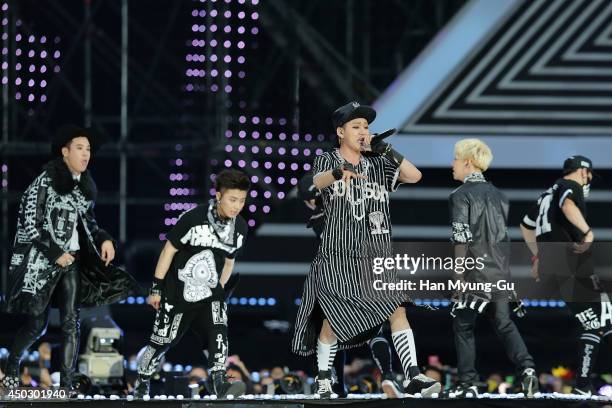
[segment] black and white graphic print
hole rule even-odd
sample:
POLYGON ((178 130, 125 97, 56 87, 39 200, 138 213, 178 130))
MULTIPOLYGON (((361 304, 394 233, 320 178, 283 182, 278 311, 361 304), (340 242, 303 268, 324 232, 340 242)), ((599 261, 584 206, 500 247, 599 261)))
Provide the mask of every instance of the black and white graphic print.
POLYGON ((138 374, 145 376, 152 376, 155 372, 158 365, 164 355, 163 353, 160 353, 154 358, 156 351, 154 348, 148 345, 142 355, 138 364, 138 374))
POLYGON ((219 324, 227 326, 228 322, 227 313, 227 305, 225 302, 217 301, 213 301, 211 305, 212 317, 213 324, 219 324))
POLYGON ((29 253, 28 260, 27 270, 24 276, 24 281, 22 289, 22 292, 30 293, 34 295, 45 286, 47 280, 41 277, 41 275, 50 265, 48 259, 39 251, 33 246, 29 253))
POLYGON ((376 211, 369 214, 370 230, 373 235, 385 234, 389 234, 389 229, 386 223, 386 218, 383 212, 379 211, 376 211))
POLYGON ((217 333, 215 340, 216 344, 216 351, 213 355, 213 361, 212 365, 209 365, 211 371, 225 371, 225 363, 227 358, 228 352, 228 345, 227 336, 222 333, 217 333))
POLYGON ((183 296, 186 302, 197 302, 213 295, 211 289, 215 288, 218 283, 218 276, 213 252, 207 249, 191 257, 186 263, 184 268, 178 270, 178 276, 180 280, 184 282, 184 287, 183 296))
POLYGON ((169 344, 176 338, 183 314, 184 313, 178 313, 172 317, 171 311, 175 306, 168 303, 164 303, 161 308, 157 311, 153 329, 153 333, 150 338, 152 342, 160 345, 169 344))
POLYGON ((229 245, 221 242, 212 225, 198 225, 191 228, 180 240, 185 245, 189 244, 194 247, 207 247, 220 249, 232 254, 238 249, 242 247, 244 238, 243 234, 237 234, 237 241, 236 245, 229 245))

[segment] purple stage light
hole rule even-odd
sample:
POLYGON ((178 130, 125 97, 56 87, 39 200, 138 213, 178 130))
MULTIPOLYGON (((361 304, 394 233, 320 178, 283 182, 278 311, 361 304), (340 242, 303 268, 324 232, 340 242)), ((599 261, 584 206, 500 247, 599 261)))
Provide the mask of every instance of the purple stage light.
POLYGON ((306 134, 305 137, 305 141, 310 142, 312 141, 312 135, 310 134, 306 134))
POLYGON ((298 181, 297 178, 292 177, 290 181, 292 185, 295 185, 293 186, 297 185, 298 181))
POLYGON ((273 150, 272 147, 268 146, 264 149, 264 150, 266 154, 270 155, 270 153, 271 155, 273 150))
POLYGON ((264 181, 266 184, 270 184, 272 181, 271 177, 270 176, 266 176, 264 179, 264 181))
POLYGON ((197 17, 198 15, 198 11, 199 10, 196 9, 192 10, 192 15, 193 17, 197 17))
POLYGON ((285 178, 283 177, 278 177, 277 181, 279 182, 277 183, 281 185, 285 183, 285 178))
POLYGON ((311 152, 311 150, 307 148, 305 148, 303 152, 304 155, 306 156, 310 156, 311 152))
POLYGON ((249 206, 249 211, 251 212, 255 212, 257 208, 256 205, 252 204, 250 205, 249 206))
POLYGON ((192 31, 194 32, 198 32, 199 28, 199 25, 197 24, 193 24, 192 27, 192 31))
POLYGON ((21 94, 20 92, 16 92, 15 97, 16 100, 20 100, 21 98, 21 94))
POLYGON ((246 132, 244 130, 240 130, 242 131, 239 131, 239 138, 244 139, 246 136, 246 132))
POLYGON ((46 95, 41 95, 40 100, 40 101, 44 103, 44 101, 45 103, 47 99, 46 95))
POLYGON ((257 27, 253 27, 251 30, 251 34, 256 35, 259 33, 259 29, 257 27))
POLYGON ((239 78, 244 79, 246 75, 244 71, 239 71, 238 76, 239 78))
POLYGON ((286 149, 284 147, 280 147, 278 150, 278 152, 280 155, 284 155, 286 153, 286 149))
POLYGON ((210 73, 212 77, 217 77, 218 75, 218 71, 216 69, 212 69, 210 73))
POLYGON ((279 119, 279 123, 281 126, 285 126, 287 123, 287 122, 286 118, 281 118, 279 119))
POLYGON ((267 117, 265 120, 266 125, 272 125, 273 121, 274 120, 270 117, 267 117))
POLYGON ((264 193, 264 197, 268 199, 270 198, 272 194, 271 193, 270 191, 265 191, 264 193))
POLYGON ((22 35, 21 34, 17 34, 15 38, 15 39, 17 42, 21 41, 22 37, 22 35))
POLYGON ((226 78, 230 78, 232 75, 231 71, 230 70, 226 70, 224 73, 224 75, 226 78))
POLYGON ((257 154, 255 153, 259 153, 259 147, 257 146, 252 146, 251 149, 252 153, 257 154))
POLYGON ((296 148, 292 148, 291 150, 291 154, 294 156, 297 156, 299 152, 300 151, 296 148))
POLYGON ((47 58, 48 54, 46 50, 45 52, 44 50, 40 52, 40 58, 47 58))
POLYGON ((240 160, 238 161, 238 165, 240 168, 244 168, 246 166, 246 162, 244 160, 240 160))
POLYGON ((224 17, 226 18, 230 18, 231 16, 231 12, 230 10, 226 10, 224 13, 224 17))
POLYGON ((277 195, 277 197, 280 199, 284 199, 285 197, 285 193, 281 191, 282 192, 278 192, 277 195))
POLYGON ((226 63, 230 63, 232 59, 233 58, 229 55, 225 55, 227 56, 224 56, 224 62, 226 63))
POLYGON ((240 19, 244 19, 246 15, 244 11, 240 11, 238 14, 238 18, 240 19))
POLYGON ((311 167, 312 166, 308 163, 305 163, 303 166, 304 170, 306 171, 310 171, 311 167))
POLYGON ((254 183, 258 183, 259 179, 258 176, 251 176, 251 182, 254 183))
MULTIPOLYGON (((15 51, 16 56, 21 56, 22 52, 23 51, 19 48, 18 47, 15 51)), ((2 50, 2 54, 5 55, 8 53, 8 48, 3 48, 2 50)))
POLYGON ((54 72, 57 73, 59 73, 61 69, 60 68, 59 66, 55 66, 54 68, 54 72))
POLYGON ((201 17, 205 17, 206 15, 206 10, 199 10, 201 11, 197 14, 201 17))
POLYGON ((211 196, 215 196, 216 191, 214 190, 216 189, 212 188, 209 191, 209 195, 211 196))
POLYGON ((230 159, 226 159, 224 162, 225 167, 229 167, 228 168, 232 166, 232 161, 230 159))
POLYGON ((35 41, 35 37, 34 35, 30 35, 28 38, 28 42, 31 43, 33 43, 35 41))
POLYGON ((317 140, 321 142, 324 141, 325 137, 323 134, 319 134, 317 137, 317 140))
POLYGON ((266 205, 262 207, 263 212, 267 214, 268 213, 270 212, 270 207, 266 205))
POLYGON ((251 15, 251 17, 253 20, 257 20, 259 18, 259 14, 257 12, 253 12, 251 15))
POLYGON ((210 88, 212 92, 217 92, 218 90, 218 85, 214 84, 210 86, 210 88))
POLYGON ((252 198, 256 198, 258 194, 256 190, 252 190, 250 191, 250 195, 252 198))
POLYGON ((226 138, 231 138, 232 136, 232 131, 228 129, 228 130, 225 131, 225 134, 226 138))
POLYGON ((287 137, 285 133, 283 132, 282 131, 279 135, 279 139, 283 141, 286 140, 286 136, 287 137))
POLYGON ((180 166, 179 167, 183 165, 183 160, 179 158, 178 160, 177 158, 175 162, 176 166, 180 166))
POLYGON ((239 26, 237 30, 239 34, 244 34, 245 32, 246 31, 244 26, 239 26))
POLYGON ((279 168, 277 169, 284 170, 286 166, 284 162, 279 162, 277 166, 279 168))
POLYGON ((218 13, 216 9, 212 9, 210 12, 210 16, 212 17, 216 17, 218 14, 218 13))
POLYGON ((240 115, 242 116, 239 116, 239 123, 243 124, 246 123, 246 117, 244 115, 240 115))
POLYGON ((323 152, 324 151, 320 148, 317 148, 315 152, 316 155, 321 155, 323 152))
POLYGON ((237 45, 239 49, 243 49, 245 47, 245 43, 242 41, 238 41, 237 45))
POLYGON ((230 33, 231 31, 231 26, 227 25, 224 28, 224 32, 226 33, 230 33))
POLYGON ((15 80, 15 85, 21 85, 22 81, 20 77, 17 77, 15 80))
POLYGON ((259 163, 256 161, 252 161, 251 163, 251 167, 255 169, 259 167, 259 163))
POLYGON ((43 73, 45 73, 47 69, 48 68, 44 65, 43 64, 40 68, 40 72, 43 73))
POLYGON ((270 169, 272 167, 272 163, 268 161, 267 160, 264 164, 264 166, 266 169, 270 169))
POLYGON ((255 227, 256 223, 255 220, 251 219, 248 220, 248 225, 251 227, 255 227))
POLYGON ((216 32, 217 30, 217 25, 214 24, 210 26, 210 31, 212 32, 216 32))
POLYGON ((228 144, 228 145, 225 146, 225 151, 229 153, 230 152, 233 150, 232 146, 228 144))
POLYGON ((291 135, 293 136, 292 137, 293 141, 298 141, 299 139, 299 134, 295 133, 291 135))
POLYGON ((260 118, 256 116, 252 117, 252 123, 255 124, 259 124, 260 122, 260 118))
POLYGON ((8 82, 8 77, 2 77, 1 83, 4 85, 6 85, 8 82))
POLYGON ((265 137, 267 140, 271 140, 273 137, 273 136, 271 132, 267 132, 265 133, 265 137))
POLYGON ((291 170, 296 171, 298 170, 299 166, 297 163, 292 163, 291 166, 291 170))
POLYGON ((246 149, 247 148, 243 145, 241 145, 238 147, 238 151, 241 153, 245 153, 246 149))

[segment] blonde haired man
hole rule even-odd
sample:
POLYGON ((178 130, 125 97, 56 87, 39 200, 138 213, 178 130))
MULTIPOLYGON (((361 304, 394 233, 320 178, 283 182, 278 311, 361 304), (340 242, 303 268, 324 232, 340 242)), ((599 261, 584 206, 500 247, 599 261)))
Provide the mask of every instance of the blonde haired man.
MULTIPOLYGON (((483 283, 495 283, 509 277, 509 262, 507 224, 509 205, 507 198, 490 183, 486 181, 482 173, 488 169, 492 161, 493 156, 489 147, 479 139, 463 139, 456 143, 454 160, 452 166, 454 179, 464 183, 450 194, 450 214, 452 229, 452 241, 455 246, 455 257, 481 258, 485 268, 479 269, 475 268, 454 277, 466 282, 483 283)), ((485 293, 470 291, 456 293, 453 297, 452 315, 456 349, 459 383, 455 392, 455 396, 467 396, 468 393, 477 394, 476 383, 480 381, 475 366, 476 351, 474 331, 477 315, 482 313, 487 315, 503 345, 507 355, 512 361, 521 377, 521 384, 527 396, 531 396, 538 390, 538 382, 535 376, 534 363, 517 328, 510 317, 509 297, 510 293, 503 291, 485 293)), ((525 312, 520 307, 515 309, 519 316, 525 312)))

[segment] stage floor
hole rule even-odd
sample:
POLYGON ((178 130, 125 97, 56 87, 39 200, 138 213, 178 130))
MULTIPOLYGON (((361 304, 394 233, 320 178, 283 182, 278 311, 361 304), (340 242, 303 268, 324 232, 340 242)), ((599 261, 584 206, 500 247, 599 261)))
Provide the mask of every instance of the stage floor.
POLYGON ((0 400, 0 407, 22 407, 27 406, 56 408, 68 404, 73 408, 115 408, 145 405, 160 408, 214 407, 261 408, 269 407, 278 408, 310 408, 326 406, 353 408, 451 408, 486 407, 510 408, 517 407, 533 408, 562 407, 570 408, 585 407, 599 407, 612 408, 612 397, 593 397, 589 398, 562 394, 545 394, 536 398, 526 399, 518 395, 456 399, 433 398, 429 399, 415 398, 391 399, 382 398, 378 395, 366 396, 362 395, 354 396, 350 398, 323 400, 312 398, 296 398, 289 396, 243 398, 232 400, 215 400, 208 398, 197 399, 175 398, 152 398, 147 400, 127 398, 117 398, 83 397, 71 400, 0 400))

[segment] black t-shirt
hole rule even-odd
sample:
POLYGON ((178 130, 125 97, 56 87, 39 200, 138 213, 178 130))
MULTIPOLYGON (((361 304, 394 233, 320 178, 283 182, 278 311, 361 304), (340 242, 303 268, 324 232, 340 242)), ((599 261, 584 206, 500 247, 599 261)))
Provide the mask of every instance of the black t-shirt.
POLYGON ((562 210, 563 205, 566 199, 571 199, 580 210, 583 216, 586 218, 586 205, 582 188, 576 181, 564 179, 559 179, 553 186, 541 195, 537 202, 524 217, 521 224, 528 229, 536 230, 536 237, 538 242, 582 242, 583 235, 565 216, 562 210))
POLYGON ((193 305, 211 301, 224 299, 224 291, 220 284, 220 278, 226 258, 234 259, 239 255, 243 248, 247 233, 247 226, 245 220, 239 215, 229 223, 221 236, 210 222, 208 214, 209 205, 200 205, 182 214, 177 223, 167 235, 167 239, 178 251, 174 256, 172 262, 164 280, 165 290, 165 296, 173 303, 188 305, 193 305))

